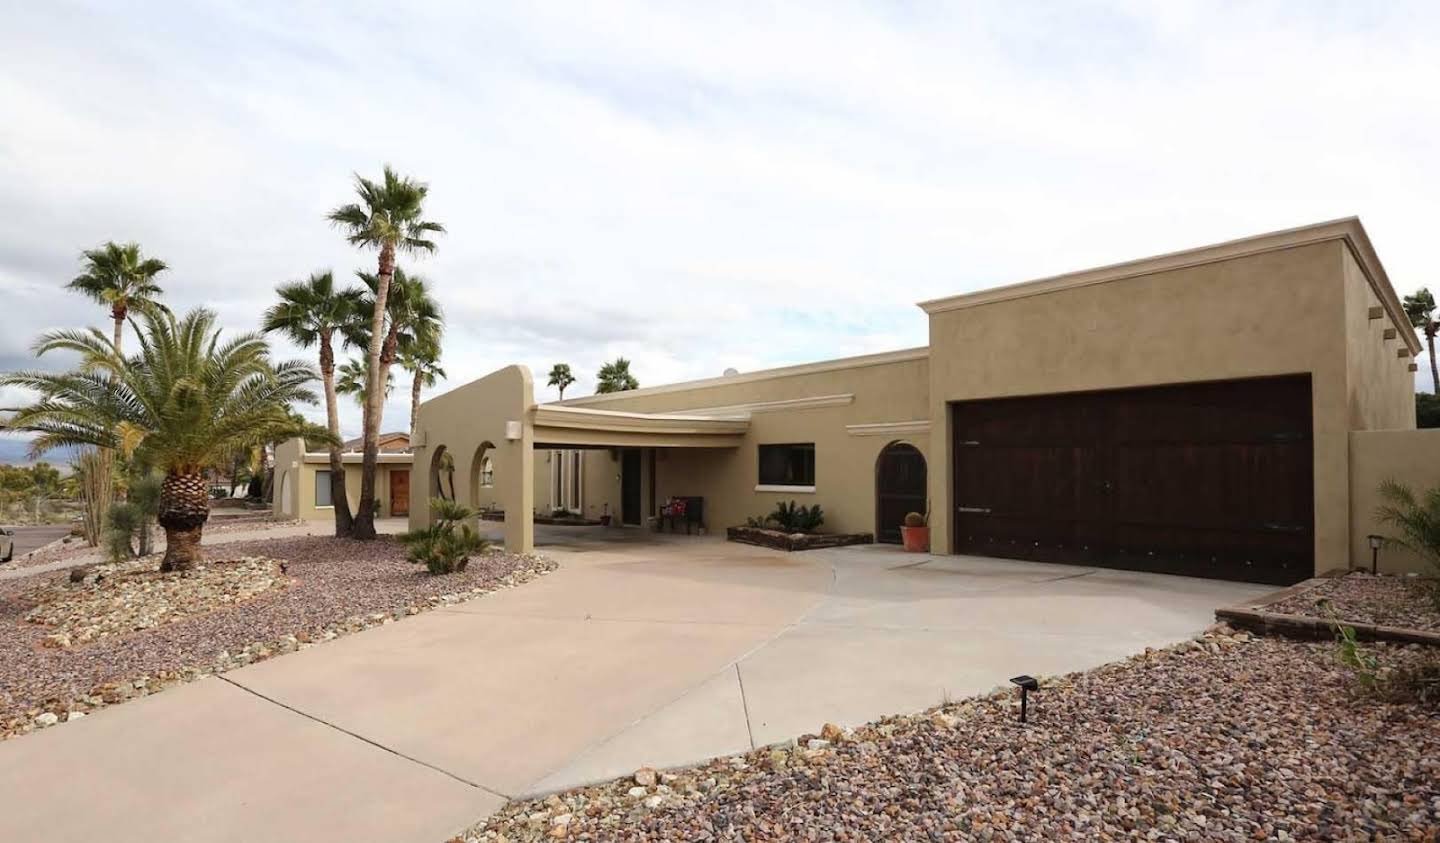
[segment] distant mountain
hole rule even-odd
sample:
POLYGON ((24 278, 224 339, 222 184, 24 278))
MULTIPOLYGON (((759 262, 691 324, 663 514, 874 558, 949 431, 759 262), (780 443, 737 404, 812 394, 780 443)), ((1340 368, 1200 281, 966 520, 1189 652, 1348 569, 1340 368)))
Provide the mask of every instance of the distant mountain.
MULTIPOLYGON (((29 444, 27 440, 9 437, 0 437, 0 464, 27 465, 37 461, 31 458, 29 454, 29 444)), ((56 465, 69 464, 78 449, 74 448, 58 448, 50 451, 41 456, 39 461, 44 461, 56 465)))

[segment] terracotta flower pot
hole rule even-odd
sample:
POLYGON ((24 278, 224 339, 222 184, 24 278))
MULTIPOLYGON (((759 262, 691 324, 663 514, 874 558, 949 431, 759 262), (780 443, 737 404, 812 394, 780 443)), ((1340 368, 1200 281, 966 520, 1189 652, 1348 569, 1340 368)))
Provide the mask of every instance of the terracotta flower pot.
POLYGON ((901 533, 904 550, 908 552, 928 552, 930 543, 930 528, 926 526, 917 527, 901 526, 901 533))

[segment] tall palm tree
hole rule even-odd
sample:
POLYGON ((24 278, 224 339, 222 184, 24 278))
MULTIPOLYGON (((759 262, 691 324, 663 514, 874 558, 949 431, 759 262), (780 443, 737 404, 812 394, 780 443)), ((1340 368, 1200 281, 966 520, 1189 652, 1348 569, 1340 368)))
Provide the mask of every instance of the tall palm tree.
POLYGON ((638 381, 630 371, 630 361, 622 357, 618 357, 613 361, 603 365, 597 375, 597 394, 604 393, 610 393, 633 390, 639 387, 638 381))
POLYGON ((144 257, 138 244, 133 242, 122 244, 111 241, 82 253, 84 271, 68 283, 66 288, 78 291, 99 303, 109 306, 114 323, 113 343, 117 352, 122 348, 123 326, 131 311, 166 310, 159 300, 162 290, 154 281, 155 277, 169 267, 159 259, 144 257))
POLYGON ((345 234, 351 244, 364 248, 375 248, 378 252, 377 280, 370 322, 367 375, 370 380, 363 415, 363 448, 361 494, 353 535, 360 539, 375 539, 374 517, 375 481, 382 401, 380 385, 384 372, 381 363, 384 324, 391 284, 395 273, 397 253, 432 253, 437 246, 430 236, 445 232, 441 224, 424 219, 424 202, 428 194, 428 185, 399 175, 386 164, 380 183, 355 175, 355 188, 361 201, 339 206, 329 213, 328 219, 345 234))
POLYGON ((333 439, 329 447, 330 482, 337 538, 349 536, 354 524, 348 503, 341 451, 337 393, 335 379, 334 341, 338 332, 343 343, 345 329, 353 320, 360 303, 360 292, 352 288, 337 290, 331 271, 313 273, 308 280, 288 283, 277 288, 279 302, 265 312, 262 325, 263 331, 280 333, 301 347, 318 346, 319 370, 323 384, 328 428, 333 439))
POLYGON ((437 382, 447 376, 443 368, 439 365, 440 347, 439 342, 432 337, 423 341, 414 343, 406 350, 399 353, 398 363, 411 374, 410 438, 413 443, 417 437, 418 408, 420 404, 421 390, 435 386, 437 382))
MULTIPOLYGON (((392 279, 382 329, 380 365, 382 377, 387 385, 387 398, 393 381, 393 365, 405 355, 431 353, 438 360, 440 342, 444 326, 442 309, 431 294, 426 280, 397 268, 392 279)), ((371 326, 365 317, 377 296, 379 278, 372 273, 356 272, 369 293, 362 292, 358 312, 362 317, 353 321, 346 331, 349 341, 358 347, 369 347, 371 326)), ((412 436, 419 393, 412 384, 412 436)))
POLYGON ((1421 288, 1413 294, 1404 297, 1403 307, 1412 324, 1422 332, 1426 339, 1430 366, 1432 371, 1432 393, 1440 396, 1440 365, 1436 359, 1436 337, 1440 330, 1440 322, 1435 319, 1436 304, 1433 296, 1427 288, 1421 288))
POLYGON ((314 425, 298 426, 288 413, 290 402, 316 403, 309 385, 318 375, 312 367, 299 361, 272 363, 266 341, 259 333, 244 333, 222 342, 214 312, 197 308, 182 318, 152 310, 140 312, 141 353, 126 359, 99 330, 50 332, 36 345, 38 355, 54 350, 80 352, 83 365, 70 372, 26 371, 0 376, 0 385, 25 387, 41 393, 36 403, 18 410, 8 427, 37 434, 30 447, 37 453, 56 447, 89 445, 117 451, 143 465, 152 465, 164 473, 156 519, 166 532, 167 546, 161 571, 187 570, 203 560, 200 543, 210 507, 204 473, 220 464, 238 447, 256 445, 289 435, 304 435, 329 440, 329 432, 314 425))
POLYGON ((565 389, 576 381, 570 366, 565 363, 556 363, 548 373, 548 385, 558 387, 559 393, 559 400, 563 400, 563 394, 565 389))

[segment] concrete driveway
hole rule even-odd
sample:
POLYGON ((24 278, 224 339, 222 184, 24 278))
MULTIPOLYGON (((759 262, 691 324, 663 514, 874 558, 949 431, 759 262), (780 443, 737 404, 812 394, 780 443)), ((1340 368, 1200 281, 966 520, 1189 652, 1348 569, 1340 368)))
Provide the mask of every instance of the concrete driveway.
POLYGON ((987 559, 906 555, 886 546, 786 554, 704 539, 652 537, 615 530, 562 528, 550 549, 562 570, 518 589, 426 614, 100 712, 82 720, 0 745, 0 840, 412 840, 437 843, 512 797, 563 788, 651 766, 671 766, 776 742, 831 722, 852 724, 988 690, 1017 673, 1054 673, 1083 669, 1190 636, 1210 624, 1213 608, 1270 590, 1262 586, 987 559))

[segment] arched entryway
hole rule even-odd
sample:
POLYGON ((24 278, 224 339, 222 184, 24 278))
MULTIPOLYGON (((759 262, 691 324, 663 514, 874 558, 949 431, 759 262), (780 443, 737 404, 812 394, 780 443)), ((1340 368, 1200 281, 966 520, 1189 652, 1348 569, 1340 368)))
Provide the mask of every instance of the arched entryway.
POLYGON ((442 498, 446 500, 455 500, 455 491, 454 478, 455 468, 453 456, 443 444, 435 450, 432 458, 429 472, 428 489, 429 498, 442 498))
POLYGON ((490 507, 494 502, 495 494, 494 485, 495 479, 493 451, 495 446, 489 441, 484 441, 477 448, 470 465, 470 505, 478 509, 490 507))
POLYGON ((286 517, 292 517, 296 515, 294 491, 292 481, 293 471, 286 471, 281 474, 280 489, 281 512, 286 517))
POLYGON ((913 445, 903 442, 892 442, 881 451, 876 463, 876 541, 899 544, 901 538, 899 529, 907 512, 927 513, 927 469, 924 455, 913 445))

